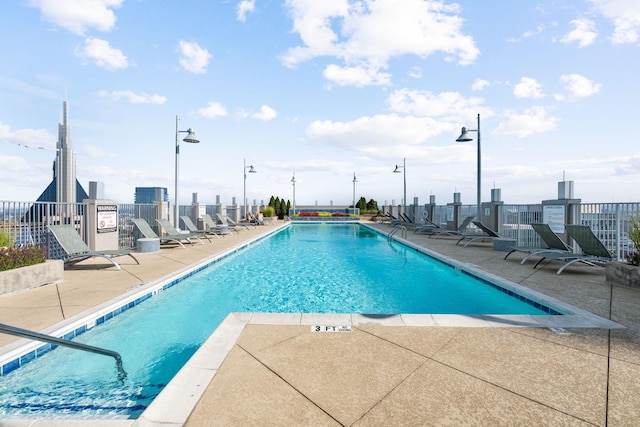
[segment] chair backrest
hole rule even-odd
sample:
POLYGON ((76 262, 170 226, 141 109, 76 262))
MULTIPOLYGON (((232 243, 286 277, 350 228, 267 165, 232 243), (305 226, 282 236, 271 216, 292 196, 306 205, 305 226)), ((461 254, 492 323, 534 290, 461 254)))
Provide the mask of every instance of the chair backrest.
POLYGON ((401 219, 402 219, 406 222, 411 224, 413 222, 409 216, 405 213, 401 213, 400 215, 401 219))
POLYGON ((427 225, 428 225, 436 227, 440 227, 440 226, 431 220, 428 216, 427 212, 425 210, 423 213, 423 220, 426 226, 427 225))
POLYGON ((139 231, 144 237, 145 238, 158 238, 158 236, 147 222, 147 221, 142 218, 136 218, 131 220, 133 223, 139 231))
POLYGON ((597 237, 593 233, 589 226, 583 225, 564 225, 567 232, 579 245, 585 255, 612 259, 612 255, 597 237))
POLYGON ((568 251, 572 251, 567 245, 551 228, 548 224, 540 223, 532 223, 531 225, 534 230, 540 237, 546 246, 551 249, 563 250, 568 251))
POLYGON ((500 237, 500 235, 496 232, 485 225, 479 221, 473 221, 473 224, 480 229, 485 233, 490 236, 493 237, 500 237))
POLYGON ((211 229, 212 228, 216 228, 217 224, 209 214, 205 214, 203 215, 203 219, 204 221, 206 226, 211 229))
POLYGON ((226 221, 227 224, 232 226, 236 226, 238 224, 228 216, 226 214, 224 217, 226 221))
POLYGON ((164 219, 156 219, 156 221, 162 228, 167 234, 174 236, 178 235, 181 233, 176 229, 174 228, 168 220, 164 219))
POLYGON ((198 231, 198 229, 196 225, 193 222, 190 217, 186 216, 182 216, 180 217, 186 227, 189 231, 194 232, 198 231))
POLYGON ((458 232, 463 233, 464 231, 469 225, 473 219, 475 217, 471 216, 468 216, 470 217, 466 217, 460 225, 457 230, 458 232))
POLYGON ((73 255, 86 253, 90 252, 90 249, 82 239, 80 235, 72 225, 49 225, 48 227, 51 232, 67 255, 73 255))
POLYGON ((219 222, 224 225, 228 225, 227 218, 226 216, 222 216, 221 214, 217 213, 216 212, 216 216, 219 222))

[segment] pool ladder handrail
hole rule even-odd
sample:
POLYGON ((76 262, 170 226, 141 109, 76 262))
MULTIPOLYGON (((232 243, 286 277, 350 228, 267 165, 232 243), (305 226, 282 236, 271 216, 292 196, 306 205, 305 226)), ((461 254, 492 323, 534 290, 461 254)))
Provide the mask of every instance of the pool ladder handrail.
POLYGON ((119 353, 114 351, 90 345, 48 335, 9 325, 0 323, 0 333, 16 336, 58 345, 106 356, 113 357, 115 360, 118 373, 118 380, 123 381, 127 375, 123 367, 122 359, 119 353))
POLYGON ((403 225, 397 225, 389 232, 388 237, 388 241, 391 241, 393 236, 394 235, 399 231, 401 231, 401 234, 402 238, 406 238, 407 230, 405 226, 403 225))

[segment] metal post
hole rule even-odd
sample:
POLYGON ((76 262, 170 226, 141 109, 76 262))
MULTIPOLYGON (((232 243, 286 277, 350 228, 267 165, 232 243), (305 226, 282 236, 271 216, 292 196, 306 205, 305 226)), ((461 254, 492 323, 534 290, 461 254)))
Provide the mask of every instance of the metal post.
POLYGON ((294 170, 293 175, 291 181, 293 188, 293 215, 295 215, 296 211, 295 205, 296 207, 295 192, 295 187, 296 181, 295 176, 295 172, 294 170))
POLYGON ((356 178, 355 172, 354 170, 353 183, 353 212, 355 216, 356 211, 355 200, 355 192, 357 179, 356 178))

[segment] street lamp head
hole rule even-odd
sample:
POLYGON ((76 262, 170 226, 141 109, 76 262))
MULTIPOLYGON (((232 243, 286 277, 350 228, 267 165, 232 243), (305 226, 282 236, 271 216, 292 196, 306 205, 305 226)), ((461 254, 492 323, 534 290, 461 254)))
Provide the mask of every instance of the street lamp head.
POLYGON ((190 128, 185 132, 187 132, 187 136, 183 139, 184 142, 191 143, 198 143, 200 142, 198 138, 196 137, 195 132, 192 128, 190 128))
POLYGON ((253 165, 250 165, 248 168, 248 173, 257 173, 257 169, 256 171, 253 165))
POLYGON ((355 183, 358 182, 354 171, 353 181, 351 182, 355 183))
POLYGON ((456 142, 468 142, 473 140, 474 139, 470 136, 466 127, 462 127, 461 134, 456 140, 456 142))
POLYGON ((396 169, 392 172, 396 173, 400 173, 401 171, 400 169, 404 168, 398 165, 396 165, 395 168, 396 169))

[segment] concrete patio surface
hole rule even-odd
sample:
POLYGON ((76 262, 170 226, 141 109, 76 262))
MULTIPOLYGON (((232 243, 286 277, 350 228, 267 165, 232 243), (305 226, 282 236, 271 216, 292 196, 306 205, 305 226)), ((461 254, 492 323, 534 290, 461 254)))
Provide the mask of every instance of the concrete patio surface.
MULTIPOLYGON (((516 425, 639 426, 640 415, 640 291, 605 283, 603 268, 574 265, 558 276, 555 272, 561 263, 552 260, 533 270, 532 263, 521 265, 522 255, 514 254, 506 261, 503 252, 493 251, 491 244, 475 244, 465 248, 455 245, 456 238, 432 238, 407 232, 406 240, 625 326, 621 328, 534 328, 506 322, 491 322, 471 316, 447 317, 429 316, 431 326, 407 326, 407 319, 386 323, 361 315, 352 325, 350 332, 317 333, 307 324, 248 320, 210 379, 204 380, 204 389, 184 421, 144 419, 121 421, 119 425, 256 426, 337 426, 516 425)), ((138 255, 140 266, 123 259, 122 272, 109 267, 105 260, 88 260, 65 272, 64 282, 0 297, 0 322, 40 331, 148 282, 154 281, 273 229, 267 226, 186 248, 163 249, 158 253, 138 255)), ((0 346, 12 343, 16 339, 0 335, 0 346)), ((50 425, 51 419, 33 423, 11 425, 50 425)), ((386 233, 391 227, 367 222, 386 233)), ((96 425, 91 422, 72 422, 63 425, 96 425)))

